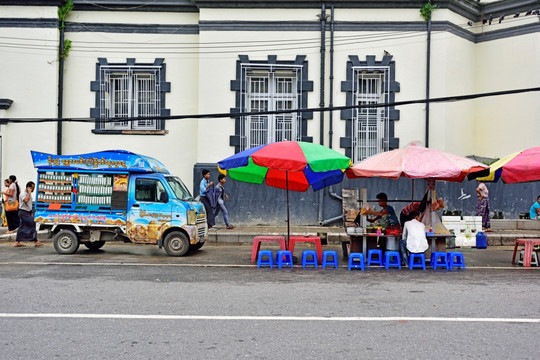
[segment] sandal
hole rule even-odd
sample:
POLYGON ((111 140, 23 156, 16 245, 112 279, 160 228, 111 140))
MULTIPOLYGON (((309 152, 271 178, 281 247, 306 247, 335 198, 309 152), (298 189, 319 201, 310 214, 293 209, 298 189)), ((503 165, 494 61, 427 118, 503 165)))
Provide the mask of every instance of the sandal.
POLYGON ((34 246, 37 247, 45 245, 41 242, 39 241, 38 241, 36 241, 34 246))
POLYGON ((227 229, 233 229, 236 227, 232 225, 230 225, 225 228, 227 229))
POLYGON ((26 247, 26 245, 19 242, 16 242, 14 245, 14 247, 26 247))

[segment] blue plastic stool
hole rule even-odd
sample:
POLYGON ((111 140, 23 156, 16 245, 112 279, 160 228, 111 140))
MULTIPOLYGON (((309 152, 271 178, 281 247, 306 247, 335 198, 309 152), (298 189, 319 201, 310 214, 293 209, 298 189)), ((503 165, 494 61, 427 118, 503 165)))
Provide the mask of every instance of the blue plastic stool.
POLYGON ((338 259, 337 251, 324 251, 323 253, 322 268, 326 268, 327 265, 334 265, 336 269, 337 268, 338 268, 338 259), (332 260, 329 259, 332 258, 332 260))
POLYGON ((424 253, 410 253, 409 256, 409 264, 408 264, 410 271, 414 268, 421 268, 426 271, 425 261, 425 257, 424 253), (420 262, 415 262, 415 258, 420 260, 420 262))
POLYGON ((446 269, 448 269, 448 261, 447 254, 444 252, 432 252, 430 262, 433 268, 433 269, 437 269, 437 267, 442 267, 446 269))
POLYGON ((368 250, 367 264, 369 268, 372 264, 379 264, 377 265, 383 266, 383 255, 382 250, 378 250, 372 249, 373 250, 368 250), (373 255, 377 255, 377 259, 375 259, 374 260, 373 255))
POLYGON ((278 268, 282 268, 283 265, 290 265, 291 268, 293 268, 293 260, 291 251, 287 250, 278 250, 276 256, 276 264, 278 268))
POLYGON ((316 269, 318 266, 317 259, 317 255, 316 251, 312 250, 304 250, 302 253, 302 267, 304 268, 308 265, 313 265, 316 269), (307 258, 311 256, 311 259, 307 258))
POLYGON ((359 268, 363 271, 365 270, 365 266, 364 262, 365 262, 363 253, 350 253, 349 256, 348 269, 349 271, 354 268, 359 268), (359 259, 359 262, 355 261, 355 259, 359 259))
POLYGON ((387 251, 385 254, 385 258, 384 262, 386 270, 390 268, 388 267, 397 267, 401 270, 401 266, 400 253, 397 251, 387 251))
POLYGON ((448 256, 448 269, 452 269, 455 267, 465 269, 464 258, 462 253, 458 252, 449 252, 447 256, 448 256))
POLYGON ((271 250, 261 250, 263 251, 259 251, 257 264, 257 268, 259 268, 262 266, 267 265, 271 268, 273 268, 273 254, 271 250), (263 259, 264 256, 268 257, 268 259, 263 259))

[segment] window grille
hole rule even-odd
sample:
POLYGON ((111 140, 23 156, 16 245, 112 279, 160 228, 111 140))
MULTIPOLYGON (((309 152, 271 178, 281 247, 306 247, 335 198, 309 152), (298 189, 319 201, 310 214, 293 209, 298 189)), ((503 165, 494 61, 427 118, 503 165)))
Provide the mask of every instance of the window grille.
MULTIPOLYGON (((161 116, 160 77, 161 66, 151 66, 101 65, 99 83, 100 89, 99 95, 100 99, 100 118, 150 117, 161 116)), ((134 121, 117 121, 100 123, 99 128, 105 130, 160 130, 160 121, 155 119, 142 119, 134 121)))
MULTIPOLYGON (((242 90, 241 109, 245 112, 256 112, 290 110, 295 110, 299 108, 301 93, 302 65, 268 65, 242 64, 242 78, 246 80, 241 84, 242 90)), ((264 115, 253 115, 241 117, 241 150, 242 150, 277 141, 290 140, 300 140, 301 115, 297 113, 285 113, 287 114, 264 115)))
MULTIPOLYGON (((376 107, 372 108, 359 108, 355 109, 352 123, 353 128, 352 130, 353 138, 352 157, 354 162, 360 161, 366 158, 389 149, 389 119, 387 107, 376 107)), ((389 88, 388 84, 389 74, 389 67, 386 66, 354 67, 352 67, 353 79, 355 79, 354 98, 354 104, 358 105, 381 104, 388 103, 389 95, 389 88)))

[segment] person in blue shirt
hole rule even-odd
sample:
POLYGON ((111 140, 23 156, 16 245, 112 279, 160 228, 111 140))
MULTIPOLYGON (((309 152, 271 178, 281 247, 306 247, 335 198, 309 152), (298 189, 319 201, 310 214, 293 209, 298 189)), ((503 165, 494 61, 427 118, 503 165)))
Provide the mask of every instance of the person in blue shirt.
POLYGON ((210 171, 206 169, 202 169, 202 174, 203 178, 200 183, 199 196, 200 194, 200 200, 203 204, 205 208, 206 215, 208 227, 210 230, 215 224, 214 210, 211 205, 210 201, 206 195, 208 190, 214 185, 213 181, 210 181, 210 171))
POLYGON ((378 205, 383 209, 379 212, 377 212, 370 209, 367 214, 373 215, 377 215, 372 218, 368 217, 367 220, 370 222, 374 222, 379 219, 382 218, 386 225, 386 229, 396 229, 400 230, 401 228, 397 217, 394 208, 387 203, 388 199, 386 193, 379 193, 376 197, 378 201, 378 205))
POLYGON ((540 220, 540 196, 538 196, 537 201, 531 206, 530 211, 530 219, 533 219, 540 220))

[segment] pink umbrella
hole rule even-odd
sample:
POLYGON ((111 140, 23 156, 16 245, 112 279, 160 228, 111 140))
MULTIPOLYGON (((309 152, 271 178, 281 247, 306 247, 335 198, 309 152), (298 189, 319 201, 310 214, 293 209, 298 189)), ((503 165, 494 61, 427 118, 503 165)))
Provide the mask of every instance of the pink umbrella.
POLYGON ((347 170, 347 174, 348 178, 365 178, 378 177, 394 179, 401 177, 405 177, 413 179, 430 179, 455 182, 461 182, 471 173, 488 170, 489 166, 470 159, 449 153, 435 150, 412 144, 403 148, 377 154, 366 159, 356 164, 347 170))
POLYGON ((540 181, 540 147, 534 147, 515 153, 511 154, 502 158, 495 163, 491 164, 489 176, 476 178, 480 181, 491 181, 495 182, 500 178, 506 183, 517 183, 535 181, 540 181))

